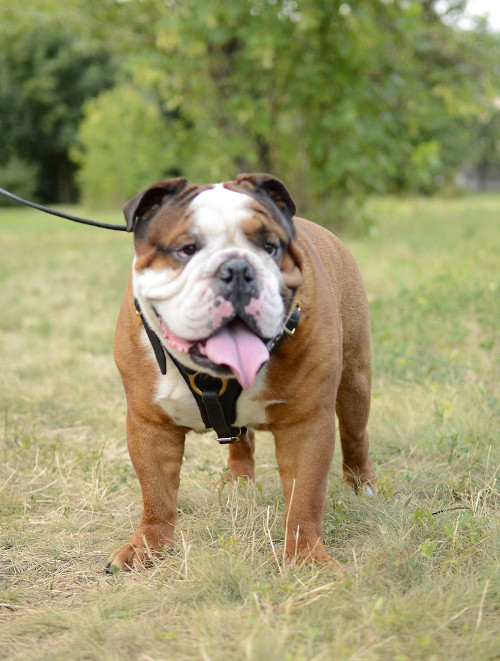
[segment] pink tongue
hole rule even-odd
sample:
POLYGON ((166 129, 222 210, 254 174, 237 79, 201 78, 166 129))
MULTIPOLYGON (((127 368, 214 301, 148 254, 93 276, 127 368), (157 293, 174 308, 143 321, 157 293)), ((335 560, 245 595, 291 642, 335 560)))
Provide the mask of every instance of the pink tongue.
POLYGON ((262 364, 266 362, 270 356, 269 351, 263 341, 249 330, 246 325, 239 321, 234 323, 229 327, 224 327, 207 339, 204 349, 208 358, 217 365, 227 365, 233 370, 242 388, 250 388, 254 382, 257 373, 262 364))

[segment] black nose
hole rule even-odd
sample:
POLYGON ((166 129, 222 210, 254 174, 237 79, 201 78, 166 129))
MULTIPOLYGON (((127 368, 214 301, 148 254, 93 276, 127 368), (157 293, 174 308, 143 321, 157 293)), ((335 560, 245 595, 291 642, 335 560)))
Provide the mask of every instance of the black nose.
POLYGON ((221 265, 216 275, 219 282, 220 292, 224 298, 236 304, 246 305, 252 297, 257 297, 258 291, 255 270, 247 261, 238 258, 234 258, 221 265))

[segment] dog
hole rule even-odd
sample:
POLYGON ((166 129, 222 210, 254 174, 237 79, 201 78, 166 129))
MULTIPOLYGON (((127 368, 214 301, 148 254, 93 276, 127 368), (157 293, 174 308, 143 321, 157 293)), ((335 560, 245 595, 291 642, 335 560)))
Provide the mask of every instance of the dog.
POLYGON ((118 318, 113 350, 127 399, 127 436, 129 453, 142 490, 144 509, 141 523, 131 540, 110 555, 106 569, 131 569, 149 564, 152 558, 173 545, 177 496, 186 432, 215 428, 222 443, 229 443, 228 473, 234 478, 254 478, 254 430, 269 430, 274 434, 277 462, 284 496, 286 531, 283 555, 284 564, 325 563, 340 571, 340 563, 329 555, 322 540, 328 474, 334 451, 335 412, 338 418, 343 457, 343 475, 348 487, 375 493, 377 480, 369 457, 367 426, 370 405, 371 343, 368 303, 359 269, 349 251, 338 238, 319 225, 295 216, 296 207, 284 183, 269 174, 241 174, 232 181, 198 186, 182 178, 160 181, 131 199, 123 208, 128 230, 134 234, 135 252, 131 275, 118 318))

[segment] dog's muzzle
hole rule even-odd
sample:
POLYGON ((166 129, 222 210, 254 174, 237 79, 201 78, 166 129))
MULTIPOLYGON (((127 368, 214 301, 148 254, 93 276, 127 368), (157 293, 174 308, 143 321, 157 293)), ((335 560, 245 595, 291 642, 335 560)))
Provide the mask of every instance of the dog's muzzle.
POLYGON ((225 299, 232 303, 236 310, 239 311, 245 307, 249 303, 252 298, 258 297, 259 291, 256 274, 254 269, 250 263, 243 259, 239 258, 233 258, 222 264, 219 268, 216 274, 219 292, 225 299))

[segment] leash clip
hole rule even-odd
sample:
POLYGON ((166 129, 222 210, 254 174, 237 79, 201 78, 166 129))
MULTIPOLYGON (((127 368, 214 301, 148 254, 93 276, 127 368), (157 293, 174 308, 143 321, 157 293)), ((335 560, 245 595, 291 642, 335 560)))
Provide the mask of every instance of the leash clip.
POLYGON ((232 444, 239 441, 238 437, 234 436, 230 437, 219 437, 216 439, 220 445, 228 444, 232 444))
POLYGON ((232 435, 228 437, 217 437, 217 441, 222 445, 227 444, 231 444, 239 441, 239 437, 247 433, 247 428, 245 427, 238 428, 232 427, 230 431, 232 435))

